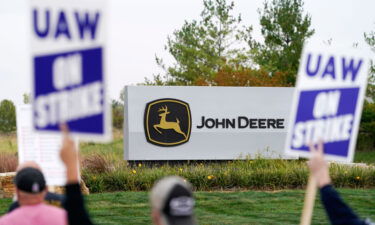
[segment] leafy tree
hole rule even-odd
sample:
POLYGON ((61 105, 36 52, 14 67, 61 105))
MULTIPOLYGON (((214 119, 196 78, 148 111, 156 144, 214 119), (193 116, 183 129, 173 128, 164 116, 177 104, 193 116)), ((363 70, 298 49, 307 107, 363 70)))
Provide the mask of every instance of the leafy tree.
POLYGON ((120 129, 124 128, 123 127, 124 117, 124 111, 125 93, 125 87, 121 90, 120 95, 120 99, 119 101, 113 99, 111 103, 112 111, 112 123, 113 127, 120 129))
MULTIPOLYGON (((362 148, 366 150, 375 150, 375 65, 374 61, 371 61, 371 66, 367 89, 366 92, 366 96, 373 101, 365 101, 363 108, 360 126, 360 129, 358 141, 357 148, 361 149, 362 148)), ((364 35, 365 40, 369 45, 375 53, 375 33, 373 30, 372 32, 366 33, 364 35)))
POLYGON ((291 86, 287 79, 287 73, 283 72, 276 72, 273 76, 269 76, 268 72, 263 70, 240 67, 234 68, 229 66, 224 68, 217 72, 213 78, 211 83, 207 83, 203 80, 197 80, 194 85, 204 86, 211 85, 212 82, 214 85, 221 86, 252 86, 275 87, 280 87, 291 86))
MULTIPOLYGON (((371 61, 371 66, 369 79, 368 86, 367 90, 366 95, 367 96, 372 99, 372 100, 375 104, 375 62, 373 61, 371 61)), ((374 53, 375 53, 375 31, 372 31, 372 32, 364 34, 365 41, 368 43, 374 53)))
POLYGON ((123 128, 124 116, 124 106, 121 102, 116 100, 112 100, 111 106, 112 108, 112 126, 119 129, 123 128))
POLYGON ((363 146, 363 143, 369 143, 366 147, 366 150, 375 150, 375 103, 370 103, 366 101, 365 102, 363 108, 360 126, 359 138, 359 142, 364 142, 358 144, 363 146))
POLYGON ((8 100, 2 100, 0 104, 0 132, 5 133, 9 133, 16 130, 16 117, 15 106, 12 101, 8 100))
POLYGON ((271 2, 267 1, 264 4, 263 9, 259 9, 261 30, 262 35, 264 38, 264 42, 260 42, 249 37, 248 41, 254 62, 267 71, 271 72, 271 76, 278 72, 287 72, 289 83, 294 84, 297 72, 298 72, 299 61, 304 42, 314 34, 314 29, 310 29, 311 23, 311 16, 307 14, 304 15, 302 0, 272 0, 271 2))
POLYGON ((165 84, 172 85, 192 85, 197 79, 202 79, 209 83, 213 75, 221 69, 223 65, 232 64, 244 65, 249 63, 246 47, 245 37, 249 35, 251 31, 251 27, 240 27, 241 20, 241 16, 235 16, 231 14, 234 6, 233 2, 227 4, 226 0, 203 0, 204 8, 200 16, 200 21, 194 20, 190 22, 186 21, 180 30, 174 31, 173 35, 169 36, 165 48, 173 57, 176 61, 173 66, 167 67, 161 58, 156 57, 156 63, 164 70, 165 74, 157 74, 152 81, 146 79, 145 84, 152 85, 156 84, 161 85, 165 84))
POLYGON ((26 104, 30 104, 30 94, 26 93, 24 93, 23 96, 23 103, 26 104))

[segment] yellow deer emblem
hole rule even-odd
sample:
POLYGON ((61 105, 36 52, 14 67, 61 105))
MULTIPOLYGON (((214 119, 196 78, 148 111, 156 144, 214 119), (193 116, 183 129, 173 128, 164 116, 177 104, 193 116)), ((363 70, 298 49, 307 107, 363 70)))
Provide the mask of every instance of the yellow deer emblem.
POLYGON ((157 128, 166 129, 172 129, 176 132, 183 135, 185 138, 185 139, 187 138, 186 134, 182 131, 181 130, 180 126, 180 122, 178 118, 176 118, 176 122, 172 122, 166 121, 166 115, 170 113, 168 110, 167 106, 166 106, 159 109, 158 112, 162 112, 159 115, 159 117, 161 117, 159 124, 157 124, 153 125, 154 129, 159 133, 162 134, 162 132, 157 128))

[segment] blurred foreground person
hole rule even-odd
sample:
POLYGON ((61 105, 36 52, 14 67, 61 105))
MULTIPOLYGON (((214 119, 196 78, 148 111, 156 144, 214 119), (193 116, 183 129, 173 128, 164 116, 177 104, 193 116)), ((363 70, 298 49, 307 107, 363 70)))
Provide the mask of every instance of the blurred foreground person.
MULTIPOLYGON (((59 194, 57 194, 50 192, 47 191, 44 201, 46 204, 56 206, 62 208, 64 203, 64 196, 59 194)), ((37 169, 37 170, 41 171, 41 169, 39 165, 36 162, 30 161, 22 163, 18 166, 16 171, 17 173, 21 170, 28 167, 37 169)), ((14 202, 13 201, 9 208, 8 213, 14 210, 20 206, 16 198, 14 202)))
POLYGON ((75 145, 73 140, 70 138, 68 129, 67 125, 61 125, 61 130, 63 133, 63 142, 62 147, 60 152, 60 156, 62 160, 66 167, 67 176, 66 193, 66 199, 65 206, 68 216, 69 225, 91 225, 93 224, 85 208, 84 204, 84 200, 81 191, 79 181, 79 172, 78 152, 75 145))
POLYGON ((309 168, 311 173, 315 179, 320 190, 321 200, 328 215, 331 224, 336 225, 375 225, 375 223, 373 223, 369 220, 361 220, 352 210, 341 198, 340 196, 335 190, 331 184, 331 179, 329 175, 329 168, 327 163, 324 159, 323 154, 323 143, 321 142, 316 146, 310 146, 310 150, 312 154, 312 157, 308 163, 309 168))
POLYGON ((16 194, 20 207, 7 214, 0 218, 0 225, 52 225, 50 224, 59 225, 67 225, 67 218, 65 210, 45 204, 44 201, 47 191, 45 179, 40 170, 32 167, 26 167, 19 170, 16 175, 14 181, 16 190, 16 194))
POLYGON ((191 185, 180 177, 175 176, 171 176, 162 179, 157 182, 152 189, 150 198, 152 211, 151 214, 153 223, 156 225, 193 225, 197 224, 196 221, 193 210, 194 210, 195 201, 193 196, 192 189, 191 185))

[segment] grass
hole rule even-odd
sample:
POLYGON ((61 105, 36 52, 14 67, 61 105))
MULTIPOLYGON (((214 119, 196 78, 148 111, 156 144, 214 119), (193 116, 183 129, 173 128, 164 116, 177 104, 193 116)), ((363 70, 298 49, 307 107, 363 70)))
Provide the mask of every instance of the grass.
POLYGON ((0 152, 3 153, 7 153, 12 154, 17 153, 17 141, 16 134, 14 133, 12 133, 8 135, 2 134, 0 136, 0 152))
POLYGON ((355 154, 354 160, 355 162, 371 164, 375 164, 375 151, 357 151, 355 154))
MULTIPOLYGON (((262 225, 277 224, 298 224, 303 205, 304 191, 300 190, 286 190, 282 191, 268 192, 260 191, 228 192, 199 192, 195 193, 196 201, 196 214, 200 225, 204 225, 237 224, 241 225, 248 224, 258 224, 262 225)), ((151 224, 150 216, 150 211, 147 192, 117 192, 113 193, 92 194, 86 197, 89 211, 96 224, 108 225, 119 224, 151 224)), ((375 209, 373 205, 375 201, 375 189, 370 190, 366 189, 340 189, 340 192, 345 200, 363 218, 368 217, 374 219, 375 209)), ((329 224, 318 197, 317 196, 313 218, 313 224, 329 224)), ((10 202, 10 199, 0 199, 0 211, 5 212, 10 202)))

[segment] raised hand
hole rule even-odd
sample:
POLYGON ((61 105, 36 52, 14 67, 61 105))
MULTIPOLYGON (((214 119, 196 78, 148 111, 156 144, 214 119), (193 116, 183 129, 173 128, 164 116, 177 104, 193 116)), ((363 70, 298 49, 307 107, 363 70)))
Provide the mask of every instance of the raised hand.
POLYGON ((331 183, 331 180, 329 174, 329 168, 328 163, 324 160, 324 156, 323 151, 324 153, 324 147, 323 142, 319 142, 316 146, 314 145, 310 145, 309 148, 312 155, 312 156, 308 162, 308 166, 310 170, 311 173, 316 180, 318 185, 318 187, 322 187, 331 183))
POLYGON ((79 181, 78 168, 78 151, 76 150, 76 146, 69 134, 69 129, 67 125, 63 124, 59 126, 63 135, 63 139, 62 146, 60 152, 60 156, 67 169, 67 183, 76 183, 79 181))

